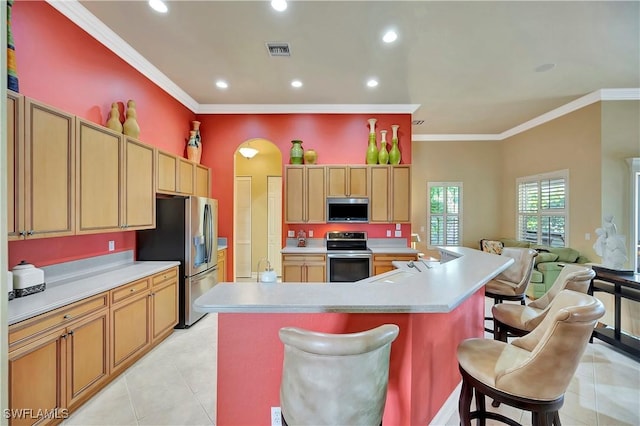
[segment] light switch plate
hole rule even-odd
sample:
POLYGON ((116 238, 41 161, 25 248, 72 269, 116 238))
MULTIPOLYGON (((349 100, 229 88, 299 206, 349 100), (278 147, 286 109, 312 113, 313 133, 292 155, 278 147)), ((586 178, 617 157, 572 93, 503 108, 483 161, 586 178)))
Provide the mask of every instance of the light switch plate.
POLYGON ((295 236, 295 232, 292 230, 288 230, 288 234, 287 234, 289 238, 294 238, 295 236))
POLYGON ((395 233, 395 237, 401 237, 402 235, 402 234, 401 230, 396 230, 395 233))
POLYGON ((400 231, 401 229, 401 224, 397 223, 395 226, 396 231, 400 231))
POLYGON ((108 242, 108 251, 114 251, 115 249, 115 241, 111 240, 109 241, 108 242))
POLYGON ((391 230, 387 230, 386 233, 386 237, 391 237, 391 230))
POLYGON ((308 234, 309 238, 313 238, 314 234, 313 230, 309 230, 308 234))

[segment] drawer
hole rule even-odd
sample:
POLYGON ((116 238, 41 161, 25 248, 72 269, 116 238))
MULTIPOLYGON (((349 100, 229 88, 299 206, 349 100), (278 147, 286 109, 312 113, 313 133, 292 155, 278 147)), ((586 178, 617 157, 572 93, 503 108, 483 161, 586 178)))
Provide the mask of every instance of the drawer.
POLYGON ((298 262, 326 262, 326 258, 325 255, 288 255, 284 254, 283 257, 283 261, 298 262))
POLYGON ((148 291, 149 287, 149 279, 145 278, 119 287, 115 289, 110 291, 111 297, 111 303, 114 304, 126 299, 130 297, 136 296, 142 292, 148 291))
POLYGON ((382 254, 377 254, 375 255, 374 256, 374 261, 385 261, 389 262, 394 261, 404 261, 417 260, 417 255, 404 255, 382 254))
POLYGON ((89 314, 109 306, 108 292, 105 292, 100 294, 37 316, 21 322, 14 324, 9 327, 9 345, 11 346, 21 342, 29 338, 58 327, 65 326, 70 323, 89 314))
POLYGON ((217 255, 217 257, 218 261, 222 260, 226 258, 226 249, 222 249, 224 250, 218 250, 217 255))
POLYGON ((154 287, 158 285, 162 284, 168 281, 177 279, 178 271, 177 267, 172 268, 157 274, 152 277, 152 284, 154 287))

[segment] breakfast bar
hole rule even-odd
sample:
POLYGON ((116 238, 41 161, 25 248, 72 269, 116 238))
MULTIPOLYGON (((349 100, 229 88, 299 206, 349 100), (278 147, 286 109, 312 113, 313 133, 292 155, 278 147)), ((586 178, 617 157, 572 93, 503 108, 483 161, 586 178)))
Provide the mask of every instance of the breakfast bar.
POLYGON ((392 345, 387 399, 383 421, 385 425, 429 424, 460 381, 455 352, 458 344, 466 338, 483 336, 484 284, 511 264, 513 259, 460 247, 442 247, 441 251, 449 261, 430 268, 401 268, 354 283, 224 283, 217 285, 195 301, 194 308, 199 312, 218 312, 217 395, 217 425, 270 425, 271 407, 279 407, 279 388, 282 368, 283 348, 278 336, 280 327, 292 326, 330 333, 347 333, 361 331, 386 323, 394 323, 400 327, 400 334, 392 345))

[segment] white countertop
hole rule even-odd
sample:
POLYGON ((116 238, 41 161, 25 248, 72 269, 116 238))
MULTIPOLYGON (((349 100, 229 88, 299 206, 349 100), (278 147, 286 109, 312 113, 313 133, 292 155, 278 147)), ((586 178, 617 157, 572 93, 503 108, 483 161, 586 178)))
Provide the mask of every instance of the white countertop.
POLYGON ((8 301, 8 324, 10 325, 75 302, 147 276, 160 272, 174 266, 179 266, 179 261, 138 261, 125 265, 118 266, 92 274, 86 274, 75 279, 66 280, 63 284, 47 287, 45 291, 8 301))
MULTIPOLYGON (((372 247, 368 247, 372 254, 418 254, 418 250, 407 247, 389 246, 372 247)), ((282 254, 327 254, 327 250, 326 247, 307 247, 285 246, 281 251, 282 254)))
POLYGON ((202 312, 275 313, 365 312, 370 313, 446 313, 452 310, 483 286, 489 280, 512 264, 514 259, 462 247, 443 247, 439 250, 457 258, 421 272, 405 269, 397 269, 354 283, 224 283, 218 284, 194 302, 195 311, 202 312))

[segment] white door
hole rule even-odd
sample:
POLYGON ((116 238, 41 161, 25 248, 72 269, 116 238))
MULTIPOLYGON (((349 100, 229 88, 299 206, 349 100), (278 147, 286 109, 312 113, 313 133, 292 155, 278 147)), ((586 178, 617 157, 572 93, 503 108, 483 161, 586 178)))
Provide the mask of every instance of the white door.
POLYGON ((235 264, 236 278, 252 278, 251 241, 251 210, 252 206, 251 202, 251 177, 236 177, 235 185, 236 201, 235 238, 235 264))
POLYGON ((282 242, 281 238, 282 234, 282 176, 268 176, 268 236, 268 259, 275 271, 277 276, 281 277, 281 250, 282 242))

